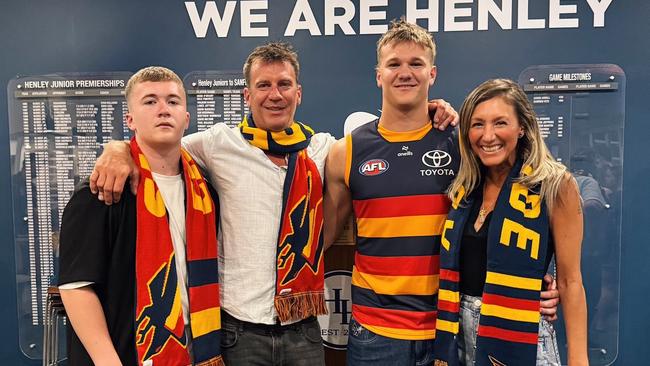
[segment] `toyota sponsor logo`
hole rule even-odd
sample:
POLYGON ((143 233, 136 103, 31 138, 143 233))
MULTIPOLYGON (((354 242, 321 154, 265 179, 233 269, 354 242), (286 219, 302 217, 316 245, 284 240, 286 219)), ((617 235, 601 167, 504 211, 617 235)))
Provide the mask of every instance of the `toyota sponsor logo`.
POLYGON ((452 161, 452 157, 448 152, 440 150, 431 150, 423 154, 421 159, 423 164, 429 168, 424 169, 420 169, 421 176, 425 177, 436 176, 454 176, 455 174, 454 170, 446 167, 450 165, 452 161))
POLYGON ((449 153, 445 151, 439 150, 431 150, 422 155, 422 160, 423 164, 429 167, 434 168, 442 168, 447 166, 451 163, 452 159, 449 153))
POLYGON ((381 174, 385 172, 389 169, 389 164, 386 160, 380 159, 372 159, 362 163, 359 167, 359 173, 365 176, 375 176, 381 174))

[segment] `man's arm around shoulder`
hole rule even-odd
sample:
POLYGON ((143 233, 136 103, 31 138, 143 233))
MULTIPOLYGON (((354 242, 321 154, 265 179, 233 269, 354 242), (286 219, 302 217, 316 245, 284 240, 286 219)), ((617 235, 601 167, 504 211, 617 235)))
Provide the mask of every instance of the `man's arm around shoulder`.
POLYGON ((135 195, 139 179, 139 171, 132 158, 128 141, 111 141, 104 146, 104 150, 96 162, 92 173, 89 179, 91 192, 98 195, 98 199, 109 205, 120 200, 127 178, 131 177, 130 189, 135 195))

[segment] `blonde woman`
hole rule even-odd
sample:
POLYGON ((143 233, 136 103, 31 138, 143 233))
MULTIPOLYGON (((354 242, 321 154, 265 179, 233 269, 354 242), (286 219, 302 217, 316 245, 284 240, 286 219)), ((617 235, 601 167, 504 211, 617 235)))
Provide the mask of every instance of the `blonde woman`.
POLYGON ((462 159, 459 172, 449 191, 452 206, 441 241, 441 265, 436 347, 436 364, 447 365, 560 365, 553 328, 539 317, 539 293, 552 256, 556 257, 558 286, 566 322, 569 365, 587 365, 586 304, 580 269, 580 251, 583 228, 582 210, 577 186, 565 167, 551 156, 541 136, 532 106, 519 86, 511 80, 495 79, 481 84, 466 98, 460 113, 460 147, 462 159))

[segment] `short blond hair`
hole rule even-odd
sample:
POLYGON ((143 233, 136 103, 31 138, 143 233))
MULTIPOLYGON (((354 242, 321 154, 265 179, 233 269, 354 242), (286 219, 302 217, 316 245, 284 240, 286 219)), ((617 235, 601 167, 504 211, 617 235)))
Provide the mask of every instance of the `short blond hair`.
POLYGON ((183 82, 177 74, 170 69, 160 66, 150 66, 141 69, 131 76, 127 83, 125 90, 125 97, 128 103, 130 93, 131 95, 133 89, 136 84, 144 82, 159 82, 172 81, 177 83, 184 92, 183 82))
POLYGON ((395 43, 411 42, 431 51, 431 64, 435 65, 436 49, 435 41, 431 33, 416 24, 407 22, 404 18, 399 18, 401 19, 391 21, 389 29, 377 42, 377 65, 379 65, 381 58, 381 50, 384 46, 395 43))
POLYGON ((253 63, 258 61, 268 64, 277 62, 281 63, 286 61, 292 66, 295 72, 296 80, 298 79, 300 68, 297 54, 290 43, 283 42, 270 42, 256 47, 247 58, 243 66, 243 71, 247 85, 250 85, 250 74, 253 63))

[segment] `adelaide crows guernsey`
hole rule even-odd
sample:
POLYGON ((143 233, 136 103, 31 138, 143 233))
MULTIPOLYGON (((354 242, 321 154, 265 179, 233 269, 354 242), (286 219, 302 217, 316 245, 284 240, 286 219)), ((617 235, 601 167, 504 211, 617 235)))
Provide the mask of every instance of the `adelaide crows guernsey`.
POLYGON ((346 182, 351 191, 357 234, 357 241, 352 279, 352 316, 361 324, 372 332, 391 338, 411 340, 431 339, 435 337, 436 308, 439 276, 439 259, 440 237, 450 204, 445 192, 456 174, 460 159, 456 143, 457 137, 451 128, 443 132, 435 129, 429 124, 418 130, 406 132, 385 131, 376 121, 359 127, 347 136, 346 182))

